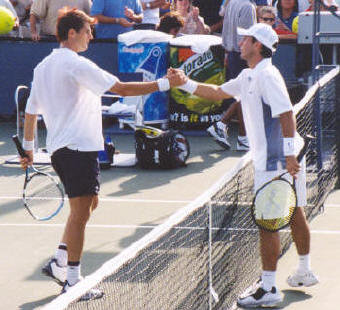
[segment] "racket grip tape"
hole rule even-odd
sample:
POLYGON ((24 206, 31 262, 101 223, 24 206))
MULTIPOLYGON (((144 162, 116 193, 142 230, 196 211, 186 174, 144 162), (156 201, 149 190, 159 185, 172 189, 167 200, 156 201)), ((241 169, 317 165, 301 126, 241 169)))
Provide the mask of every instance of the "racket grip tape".
POLYGON ((25 157, 28 158, 28 156, 23 148, 23 147, 19 139, 18 135, 14 135, 13 134, 12 139, 14 142, 16 146, 18 152, 21 157, 25 157))
POLYGON ((297 161, 300 162, 301 162, 302 159, 306 153, 308 148, 311 141, 315 139, 315 137, 311 135, 307 135, 303 137, 304 141, 304 145, 300 152, 299 153, 297 157, 297 161))

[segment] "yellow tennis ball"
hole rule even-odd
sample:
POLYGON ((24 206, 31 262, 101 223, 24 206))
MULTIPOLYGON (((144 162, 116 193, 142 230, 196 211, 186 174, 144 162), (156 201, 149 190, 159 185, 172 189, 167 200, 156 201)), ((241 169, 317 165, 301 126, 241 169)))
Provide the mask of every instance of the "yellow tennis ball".
POLYGON ((294 18, 292 24, 292 32, 294 33, 298 33, 298 22, 299 16, 298 16, 294 18))
POLYGON ((8 33, 12 30, 15 23, 15 18, 12 12, 8 9, 6 7, 0 6, 0 35, 3 35, 8 33))

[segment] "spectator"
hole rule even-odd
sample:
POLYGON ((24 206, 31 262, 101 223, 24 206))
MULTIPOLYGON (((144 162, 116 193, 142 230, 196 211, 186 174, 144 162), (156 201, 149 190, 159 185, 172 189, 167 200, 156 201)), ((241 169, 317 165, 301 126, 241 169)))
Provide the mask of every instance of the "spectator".
MULTIPOLYGON (((247 29, 256 23, 256 10, 255 6, 251 0, 230 0, 226 7, 223 23, 222 36, 222 43, 225 50, 226 81, 236 78, 243 69, 247 68, 247 64, 240 56, 240 49, 239 45, 241 41, 241 37, 237 33, 237 28, 239 27, 247 29)), ((230 144, 228 140, 227 129, 227 125, 236 113, 239 121, 239 134, 237 140, 237 145, 236 149, 240 151, 247 151, 249 148, 248 140, 246 136, 241 107, 239 102, 232 101, 231 105, 222 116, 221 121, 215 123, 207 129, 208 134, 214 138, 216 142, 226 149, 230 149, 230 144)))
POLYGON ((160 8, 167 4, 165 0, 141 0, 141 3, 143 11, 143 18, 141 23, 136 25, 135 24, 135 29, 148 29, 155 30, 160 21, 159 14, 160 16, 160 8))
POLYGON ((276 10, 274 7, 270 6, 262 6, 258 11, 258 22, 263 23, 265 23, 271 26, 272 27, 274 27, 276 16, 276 10))
MULTIPOLYGON (((309 5, 309 0, 298 0, 298 4, 299 12, 302 12, 308 9, 309 5)), ((277 5, 278 0, 273 0, 272 6, 276 7, 277 5)))
POLYGON ((292 32, 292 25, 294 18, 298 16, 298 0, 278 0, 277 5, 277 18, 275 26, 275 30, 281 39, 283 38, 296 39, 297 35, 296 34, 292 32))
POLYGON ((18 16, 20 24, 24 23, 29 17, 30 8, 32 3, 32 0, 26 0, 28 1, 22 0, 11 0, 11 2, 18 16))
POLYGON ((127 32, 133 30, 133 26, 137 23, 141 22, 143 17, 142 12, 142 7, 139 0, 93 0, 91 12, 92 16, 97 18, 98 22, 96 26, 96 38, 116 38, 119 34, 127 32))
POLYGON ((211 31, 210 30, 209 26, 205 24, 204 20, 200 15, 199 8, 197 7, 192 6, 192 0, 176 0, 175 3, 177 12, 183 17, 184 21, 184 26, 180 31, 181 33, 186 34, 207 34, 211 31))
POLYGON ((30 12, 30 28, 32 40, 36 41, 40 40, 40 35, 49 36, 55 37, 56 33, 56 25, 58 17, 58 11, 62 8, 66 6, 73 7, 83 11, 89 15, 91 4, 91 0, 60 0, 56 1, 42 0, 34 0, 30 12), (40 33, 38 32, 37 27, 37 23, 39 19, 40 23, 40 33))
POLYGON ((165 6, 164 4, 160 9, 160 16, 162 16, 171 11, 174 11, 174 0, 166 0, 165 6))
POLYGON ((219 14, 219 8, 220 8, 222 4, 222 0, 211 0, 207 1, 205 0, 194 0, 193 5, 198 7, 200 11, 200 15, 204 18, 205 23, 210 27, 210 32, 216 32, 221 33, 223 23, 223 19, 222 18, 219 14))
POLYGON ((174 36, 178 36, 177 35, 182 27, 183 29, 184 24, 184 20, 180 15, 178 12, 174 11, 167 13, 161 17, 157 30, 163 32, 170 34, 174 36))

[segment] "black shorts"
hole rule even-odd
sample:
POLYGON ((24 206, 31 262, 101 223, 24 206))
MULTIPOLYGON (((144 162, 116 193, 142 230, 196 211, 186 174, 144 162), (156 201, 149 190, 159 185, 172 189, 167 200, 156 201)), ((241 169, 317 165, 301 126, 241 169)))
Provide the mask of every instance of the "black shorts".
POLYGON ((100 186, 99 183, 99 171, 98 152, 83 152, 72 150, 66 147, 64 147, 54 152, 51 157, 52 166, 60 178, 63 184, 68 197, 71 198, 89 195, 98 195, 100 186))

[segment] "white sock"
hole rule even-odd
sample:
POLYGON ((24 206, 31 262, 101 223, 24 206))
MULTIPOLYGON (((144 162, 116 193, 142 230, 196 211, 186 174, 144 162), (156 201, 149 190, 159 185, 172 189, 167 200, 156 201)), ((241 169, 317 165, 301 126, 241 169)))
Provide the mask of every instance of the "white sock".
POLYGON ((67 281, 70 286, 72 286, 74 285, 81 280, 81 268, 80 264, 78 265, 69 265, 68 263, 67 268, 67 281))
POLYGON ((303 273, 307 272, 311 270, 311 266, 310 255, 308 254, 304 255, 299 255, 299 264, 298 269, 297 269, 299 273, 303 273))
POLYGON ((57 249, 55 255, 55 259, 56 257, 59 266, 66 267, 67 265, 68 257, 67 252, 67 248, 66 244, 62 243, 60 243, 58 248, 57 249))
POLYGON ((263 269, 261 278, 263 283, 262 286, 262 288, 267 291, 269 291, 273 288, 271 287, 276 287, 276 271, 266 271, 264 270, 263 269))

